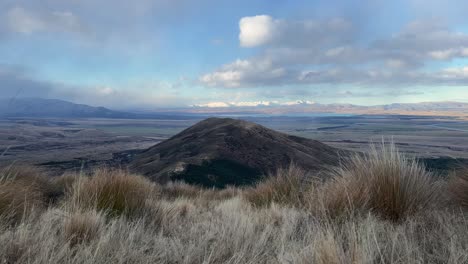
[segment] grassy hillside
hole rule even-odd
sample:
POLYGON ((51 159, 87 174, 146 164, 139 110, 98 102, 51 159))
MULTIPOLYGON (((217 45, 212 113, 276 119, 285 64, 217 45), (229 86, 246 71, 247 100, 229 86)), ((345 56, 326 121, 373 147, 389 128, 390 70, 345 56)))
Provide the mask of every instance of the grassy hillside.
POLYGON ((367 157, 358 156, 337 168, 331 168, 320 175, 311 175, 294 166, 281 170, 257 185, 249 188, 204 189, 183 183, 155 184, 140 176, 117 170, 99 169, 89 176, 69 174, 55 179, 46 178, 40 171, 29 168, 5 168, 0 175, 0 263, 328 263, 468 263, 468 173, 461 171, 445 180, 435 177, 413 160, 401 156, 393 147, 381 151, 375 150, 367 157))

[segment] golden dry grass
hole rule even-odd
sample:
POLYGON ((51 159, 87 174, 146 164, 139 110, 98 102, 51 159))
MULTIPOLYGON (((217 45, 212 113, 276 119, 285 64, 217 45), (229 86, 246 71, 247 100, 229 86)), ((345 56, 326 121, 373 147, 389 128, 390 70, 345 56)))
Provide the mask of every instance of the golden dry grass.
POLYGON ((66 173, 60 176, 52 178, 52 183, 62 194, 71 192, 74 185, 76 181, 78 181, 82 175, 75 173, 66 173))
POLYGON ((468 169, 463 169, 465 170, 458 171, 451 177, 448 184, 448 188, 450 195, 454 202, 466 208, 468 208, 468 169))
MULTIPOLYGON (((75 177, 71 188, 64 187, 66 195, 37 214, 22 214, 16 225, 0 223, 0 263, 215 263, 279 263, 347 263, 351 264, 366 263, 468 263, 468 208, 463 206, 466 174, 460 174, 449 183, 449 188, 440 189, 429 173, 411 159, 404 158, 393 149, 376 150, 368 156, 355 156, 340 168, 328 171, 322 181, 303 181, 304 172, 294 167, 282 170, 254 188, 218 190, 204 189, 180 183, 157 187, 140 176, 113 170, 99 170, 89 176, 75 177), (452 195, 456 210, 437 205, 438 198, 452 195)), ((0 190, 14 190, 18 193, 24 192, 22 185, 0 185, 0 190)), ((39 198, 32 201, 45 201, 39 198)))
POLYGON ((186 198, 190 198, 194 199, 201 195, 202 189, 199 188, 199 187, 182 182, 169 182, 169 183, 163 186, 161 186, 160 191, 162 196, 166 197, 169 199, 174 199, 182 197, 186 198))
POLYGON ((330 175, 331 180, 326 183, 322 190, 322 206, 330 215, 335 216, 342 214, 356 213, 361 211, 373 213, 388 220, 399 221, 404 218, 435 206, 440 199, 440 190, 434 176, 413 159, 409 159, 398 153, 394 146, 390 145, 378 150, 374 147, 368 156, 356 155, 341 167, 334 170, 330 175))
POLYGON ((20 221, 23 216, 29 213, 34 209, 42 209, 44 206, 43 194, 32 186, 26 186, 13 182, 5 182, 0 184, 0 217, 5 221, 9 222, 11 221, 16 222, 20 221))
POLYGON ((98 212, 94 211, 88 211, 84 212, 76 212, 72 213, 65 218, 63 226, 63 233, 65 240, 69 242, 71 246, 73 246, 82 243, 89 243, 90 241, 99 237, 99 233, 102 228, 105 224, 103 216, 98 212))
POLYGON ((22 166, 13 166, 0 169, 0 216, 4 221, 11 222, 18 222, 23 217, 30 213, 34 209, 39 210, 46 206, 48 201, 53 195, 55 190, 48 179, 42 174, 42 172, 32 167, 22 166))
POLYGON ((121 215, 134 216, 142 213, 145 207, 146 200, 153 195, 154 188, 153 187, 154 184, 142 176, 130 174, 124 171, 119 170, 101 169, 97 169, 91 177, 82 177, 76 180, 69 195, 72 205, 77 208, 88 209, 95 209, 116 216, 121 215))
POLYGON ((343 162, 342 166, 335 168, 331 168, 327 171, 321 173, 321 178, 326 180, 321 181, 317 178, 307 177, 305 172, 293 165, 288 169, 281 169, 274 175, 261 182, 254 187, 246 189, 243 193, 243 197, 251 204, 255 206, 268 206, 273 203, 304 207, 316 214, 321 214, 333 218, 347 217, 354 214, 364 214, 371 213, 388 220, 399 221, 407 217, 436 206, 441 197, 441 191, 433 175, 413 159, 409 159, 398 153, 392 144, 378 149, 374 146, 368 155, 356 155, 343 162))
POLYGON ((302 201, 302 196, 307 184, 305 181, 306 172, 292 164, 289 168, 285 169, 284 168, 278 169, 275 175, 271 175, 264 180, 260 182, 254 187, 246 189, 243 193, 244 198, 251 204, 255 206, 267 206, 272 203, 296 205, 300 205, 302 201))

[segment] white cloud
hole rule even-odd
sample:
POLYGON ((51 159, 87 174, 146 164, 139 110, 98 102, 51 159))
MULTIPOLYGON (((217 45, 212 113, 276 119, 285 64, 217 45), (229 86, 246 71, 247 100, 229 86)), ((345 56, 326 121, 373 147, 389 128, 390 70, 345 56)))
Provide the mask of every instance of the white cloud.
POLYGON ((43 32, 47 31, 52 32, 61 32, 84 33, 84 28, 79 18, 72 13, 67 11, 59 11, 44 13, 40 13, 25 9, 21 7, 14 7, 9 9, 6 15, 7 26, 10 31, 22 34, 32 34, 38 32, 43 32))
POLYGON ((227 103, 223 102, 209 102, 209 103, 193 105, 195 107, 204 107, 217 108, 227 107, 231 106, 227 103))
POLYGON ((440 60, 445 60, 453 56, 456 52, 454 49, 448 49, 446 50, 441 50, 433 51, 429 52, 429 54, 432 58, 440 60))
POLYGON ((457 57, 468 57, 468 48, 462 47, 458 48, 451 48, 443 50, 438 50, 430 51, 429 54, 433 59, 442 60, 448 60, 457 57))
POLYGON ((238 70, 227 70, 214 72, 210 74, 207 74, 201 77, 200 81, 205 84, 209 86, 216 86, 220 85, 230 87, 237 87, 241 85, 241 83, 243 72, 238 70))
POLYGON ((448 60, 462 56, 466 56, 465 49, 468 48, 468 34, 451 30, 440 23, 436 23, 433 21, 417 21, 408 24, 401 32, 389 38, 376 41, 372 47, 374 52, 378 52, 382 56, 390 57, 391 56, 397 56, 403 58, 407 61, 414 61, 418 63, 423 63, 432 60, 448 60))
POLYGON ((132 108, 136 109, 162 107, 177 106, 185 106, 194 99, 182 95, 171 93, 172 88, 162 82, 157 81, 147 84, 147 88, 142 84, 128 84, 128 86, 118 87, 114 87, 105 85, 101 86, 79 86, 58 82, 39 80, 35 78, 29 69, 16 66, 6 65, 0 64, 0 79, 1 89, 0 98, 25 97, 35 97, 55 99, 59 99, 96 106, 103 106, 118 109, 132 108), (135 92, 135 87, 139 87, 139 92, 135 92))
POLYGON ((9 29, 15 32, 20 33, 27 34, 35 32, 44 30, 46 28, 46 24, 42 20, 31 13, 19 7, 16 7, 9 10, 7 14, 7 21, 9 29))
POLYGON ((251 58, 237 60, 222 66, 210 73, 202 75, 199 80, 203 85, 213 87, 255 87, 292 85, 323 84, 398 85, 412 85, 416 84, 439 85, 444 83, 452 85, 466 85, 466 78, 461 78, 461 72, 429 72, 425 66, 435 61, 448 61, 458 58, 468 58, 468 34, 451 30, 442 24, 431 21, 417 21, 408 24, 399 32, 385 38, 363 42, 357 39, 353 26, 349 21, 339 18, 319 21, 311 20, 292 20, 276 19, 266 15, 247 17, 240 19, 240 44, 245 47, 260 47, 259 53, 251 58))
POLYGON ((227 102, 211 102, 200 104, 193 105, 193 107, 203 107, 215 108, 238 107, 254 107, 265 106, 263 107, 270 106, 290 106, 309 105, 314 104, 314 102, 306 100, 298 100, 294 101, 288 101, 284 102, 276 101, 249 101, 227 102))
POLYGON ((244 47, 251 47, 263 45, 273 40, 276 27, 279 21, 276 21, 271 17, 267 15, 260 15, 256 16, 248 17, 241 18, 239 22, 240 33, 239 35, 240 45, 244 47))
POLYGON ((461 55, 465 57, 468 57, 468 48, 463 48, 461 51, 461 55))
POLYGON ((441 78, 452 79, 468 79, 468 66, 464 66, 466 67, 457 68, 451 67, 453 68, 447 68, 443 70, 439 73, 439 75, 441 78))
POLYGON ((404 60, 396 59, 388 59, 386 62, 386 64, 388 67, 398 69, 403 68, 408 65, 406 63, 404 60))
POLYGON ((101 95, 111 95, 117 92, 112 88, 107 86, 104 87, 99 87, 96 89, 98 94, 101 95))
POLYGON ((323 21, 309 20, 302 20, 296 21, 292 20, 276 19, 267 15, 256 15, 258 16, 244 17, 239 20, 239 40, 242 47, 272 46, 279 47, 301 47, 314 48, 326 45, 344 44, 352 38, 352 26, 350 22, 340 18, 336 18, 323 21))
POLYGON ((280 104, 283 105, 287 106, 302 105, 310 105, 315 103, 315 102, 307 100, 297 100, 295 101, 290 101, 282 103, 280 104))
POLYGON ((336 57, 342 55, 345 51, 346 53, 347 47, 341 46, 343 47, 338 47, 330 49, 325 52, 325 55, 328 57, 336 57))
POLYGON ((239 59, 232 63, 225 65, 217 71, 201 76, 200 82, 208 86, 214 87, 221 86, 233 88, 234 87, 239 87, 248 82, 258 80, 258 76, 262 76, 262 81, 256 84, 268 83, 277 81, 287 75, 286 70, 280 67, 274 67, 273 63, 269 60, 241 60, 239 59))

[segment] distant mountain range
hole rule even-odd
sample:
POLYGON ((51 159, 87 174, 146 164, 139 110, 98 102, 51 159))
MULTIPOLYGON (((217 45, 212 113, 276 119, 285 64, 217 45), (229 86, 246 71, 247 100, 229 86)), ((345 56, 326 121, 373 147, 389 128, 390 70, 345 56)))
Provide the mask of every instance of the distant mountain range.
POLYGON ((0 116, 9 117, 45 117, 90 118, 96 117, 97 118, 128 118, 135 117, 135 114, 115 111, 102 107, 94 107, 82 104, 77 104, 61 100, 53 99, 31 98, 15 98, 13 99, 0 99, 0 116))
POLYGON ((243 102, 235 104, 233 103, 217 103, 193 106, 182 108, 155 108, 154 110, 142 112, 131 112, 116 111, 102 107, 96 107, 55 99, 31 98, 0 99, 0 116, 5 117, 49 117, 72 118, 157 118, 161 117, 170 118, 182 118, 181 116, 191 117, 196 116, 207 116, 221 114, 286 114, 321 113, 354 114, 413 115, 448 116, 453 116, 468 117, 468 103, 456 102, 435 102, 413 103, 404 104, 399 103, 384 105, 364 106, 349 104, 322 104, 306 101, 289 102, 283 104, 271 102, 243 102))
POLYGON ((246 103, 234 105, 230 104, 224 105, 220 103, 209 104, 194 106, 192 108, 182 110, 194 113, 242 113, 283 114, 308 113, 331 113, 354 114, 386 114, 421 115, 452 116, 468 116, 468 103, 456 102, 434 102, 412 103, 397 103, 385 105, 364 106, 349 104, 323 104, 304 101, 298 101, 295 103, 280 104, 268 102, 260 102, 255 105, 246 103))

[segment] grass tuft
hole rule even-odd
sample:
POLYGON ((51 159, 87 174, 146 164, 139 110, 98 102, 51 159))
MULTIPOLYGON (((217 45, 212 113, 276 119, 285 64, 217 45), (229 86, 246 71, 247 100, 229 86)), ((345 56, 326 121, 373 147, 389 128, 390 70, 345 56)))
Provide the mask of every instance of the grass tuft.
POLYGON ((55 190, 48 180, 40 171, 32 167, 22 166, 24 167, 16 166, 0 169, 0 216, 3 221, 14 223, 18 222, 24 217, 33 211, 33 209, 39 210, 45 207, 50 198, 54 196, 55 190))
POLYGON ((77 212, 73 213, 66 218, 63 225, 63 233, 66 241, 72 246, 83 243, 88 243, 92 240, 97 238, 101 229, 104 224, 104 219, 101 214, 95 211, 88 211, 86 212, 77 212))
POLYGON ((268 176, 264 181, 260 182, 254 187, 246 189, 243 193, 244 199, 254 206, 259 207, 264 206, 268 206, 273 203, 296 205, 300 205, 302 201, 302 195, 305 184, 304 182, 305 172, 295 165, 291 165, 288 169, 278 169, 275 175, 268 176))
POLYGON ((457 171, 450 179, 448 185, 448 191, 450 196, 456 203, 465 208, 468 208, 468 169, 464 169, 466 170, 457 171))
POLYGON ((66 173, 62 175, 57 177, 54 177, 53 181, 52 182, 58 190, 60 190, 62 194, 69 193, 71 192, 74 185, 82 176, 80 174, 74 173, 66 173))
POLYGON ((426 210, 436 205, 439 195, 439 189, 435 181, 435 177, 413 159, 407 158, 400 154, 393 145, 387 146, 383 145, 379 151, 374 145, 369 155, 354 155, 347 164, 335 170, 332 174, 332 179, 323 187, 323 206, 331 216, 344 213, 364 211, 373 213, 388 220, 399 221, 420 211, 426 210))
POLYGON ((70 196, 70 202, 75 208, 90 209, 94 209, 105 212, 109 215, 114 216, 124 215, 129 216, 137 216, 142 213, 145 207, 146 199, 152 195, 153 187, 153 183, 141 176, 130 174, 124 171, 119 170, 101 169, 97 169, 90 178, 81 177, 73 186, 70 196))
POLYGON ((162 186, 161 185, 160 192, 161 190, 161 195, 168 199, 185 198, 192 198, 192 199, 196 198, 200 196, 202 191, 202 188, 194 185, 186 184, 188 183, 177 181, 179 182, 170 182, 162 186))

